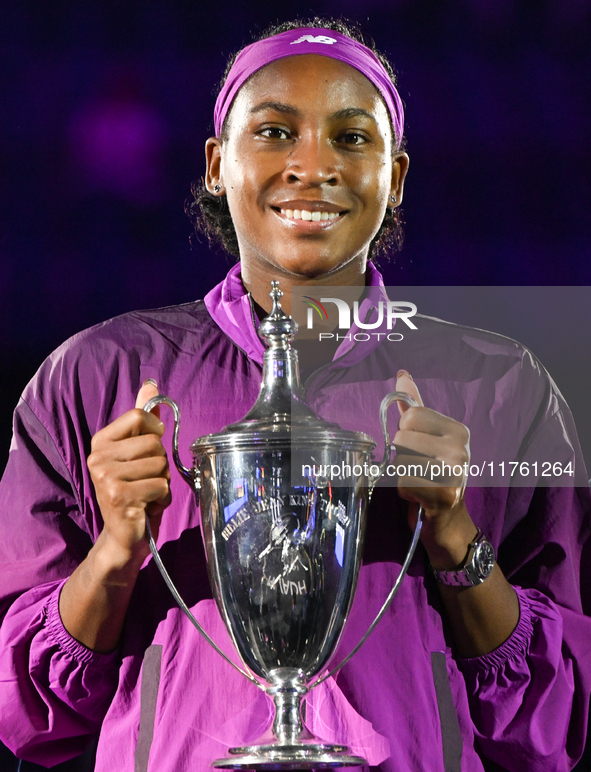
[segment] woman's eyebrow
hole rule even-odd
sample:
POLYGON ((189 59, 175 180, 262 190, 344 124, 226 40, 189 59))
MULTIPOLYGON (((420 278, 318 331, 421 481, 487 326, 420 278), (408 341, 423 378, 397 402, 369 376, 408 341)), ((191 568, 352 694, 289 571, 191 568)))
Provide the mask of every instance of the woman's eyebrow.
POLYGON ((356 117, 366 117, 376 123, 376 118, 372 113, 362 108, 354 107, 342 109, 330 115, 331 120, 332 119, 338 120, 356 117))
POLYGON ((264 101, 252 107, 249 112, 252 115, 267 110, 273 110, 277 112, 296 116, 300 116, 301 114, 299 110, 293 106, 283 103, 271 101, 264 101))
MULTIPOLYGON (((254 105, 248 112, 252 115, 269 110, 298 117, 302 116, 301 111, 295 106, 280 102, 270 101, 264 101, 254 105)), ((344 108, 333 113, 329 117, 330 120, 341 120, 356 117, 366 117, 376 124, 376 119, 374 115, 366 109, 358 107, 344 108)))

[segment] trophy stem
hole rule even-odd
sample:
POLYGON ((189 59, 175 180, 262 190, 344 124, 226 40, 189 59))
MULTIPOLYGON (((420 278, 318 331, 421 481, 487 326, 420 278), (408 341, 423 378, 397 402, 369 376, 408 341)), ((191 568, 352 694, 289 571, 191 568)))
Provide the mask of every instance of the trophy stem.
POLYGON ((265 690, 275 701, 275 717, 273 725, 273 736, 268 732, 256 742, 248 746, 230 748, 228 757, 214 761, 212 765, 214 768, 248 770, 279 770, 286 771, 326 769, 341 767, 355 767, 367 765, 365 759, 350 754, 346 745, 324 743, 309 732, 303 724, 301 716, 301 701, 309 689, 304 685, 305 674, 300 670, 292 668, 278 668, 268 674, 267 679, 273 684, 265 690))
POLYGON ((274 684, 267 689, 267 693, 273 697, 275 706, 275 716, 273 726, 273 733, 280 744, 287 745, 296 743, 300 737, 304 728, 301 716, 301 702, 308 689, 302 683, 304 675, 300 670, 288 668, 283 668, 271 672, 268 679, 274 684))

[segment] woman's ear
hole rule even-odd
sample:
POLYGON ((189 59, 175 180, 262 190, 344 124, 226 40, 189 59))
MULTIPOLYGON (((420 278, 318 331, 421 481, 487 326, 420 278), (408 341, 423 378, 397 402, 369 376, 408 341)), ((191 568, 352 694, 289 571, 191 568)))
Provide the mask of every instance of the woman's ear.
POLYGON ((409 163, 409 156, 404 152, 397 152, 393 159, 392 166, 392 174, 391 187, 388 206, 392 208, 399 206, 402 201, 403 195, 404 183, 408 169, 409 163))
POLYGON ((221 156, 222 142, 217 138, 211 137, 206 142, 205 148, 206 160, 206 166, 205 185, 208 191, 215 195, 221 195, 224 191, 221 175, 221 156))

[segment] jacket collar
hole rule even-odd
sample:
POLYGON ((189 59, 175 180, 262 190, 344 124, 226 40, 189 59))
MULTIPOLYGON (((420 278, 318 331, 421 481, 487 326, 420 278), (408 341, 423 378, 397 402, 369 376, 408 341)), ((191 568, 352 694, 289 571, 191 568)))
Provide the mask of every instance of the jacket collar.
MULTIPOLYGON (((265 348, 258 334, 258 321, 250 295, 245 289, 241 277, 241 267, 239 263, 232 267, 223 281, 217 285, 205 296, 204 301, 208 311, 221 330, 253 360, 262 365, 265 348)), ((382 276, 372 263, 367 262, 366 283, 369 290, 360 306, 359 317, 366 320, 379 299, 386 298, 382 276)), ((339 359, 354 349, 356 353, 355 361, 364 357, 378 345, 378 337, 373 335, 369 341, 363 341, 362 345, 355 342, 354 335, 356 331, 361 333, 354 324, 349 335, 345 335, 334 357, 339 359)), ((346 359, 346 365, 354 363, 349 355, 346 359)))
POLYGON ((241 267, 239 263, 232 267, 223 281, 217 285, 205 296, 204 300, 207 310, 223 332, 251 358, 262 364, 265 347, 258 335, 258 321, 250 296, 246 291, 242 283, 241 274, 241 267))

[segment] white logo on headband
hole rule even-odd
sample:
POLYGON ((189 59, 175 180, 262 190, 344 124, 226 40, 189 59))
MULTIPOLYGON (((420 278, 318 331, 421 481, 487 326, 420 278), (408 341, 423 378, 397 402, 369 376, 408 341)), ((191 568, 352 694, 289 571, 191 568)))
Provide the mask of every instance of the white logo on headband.
POLYGON ((291 45, 300 43, 304 42, 326 44, 331 45, 338 41, 331 37, 326 36, 322 35, 317 36, 309 35, 302 35, 298 40, 292 41, 291 45))

